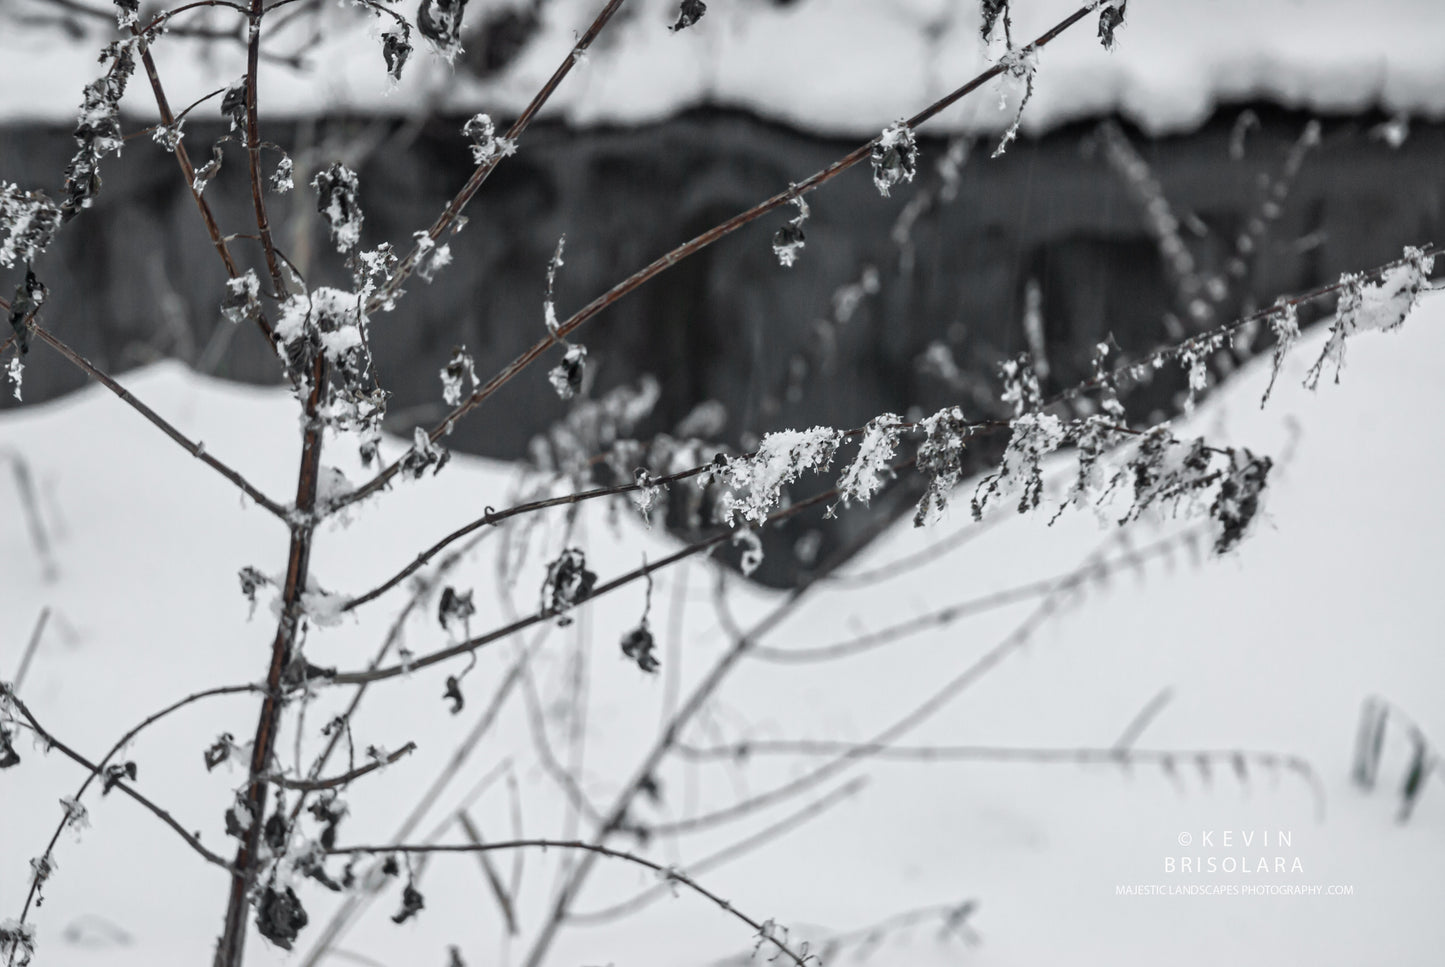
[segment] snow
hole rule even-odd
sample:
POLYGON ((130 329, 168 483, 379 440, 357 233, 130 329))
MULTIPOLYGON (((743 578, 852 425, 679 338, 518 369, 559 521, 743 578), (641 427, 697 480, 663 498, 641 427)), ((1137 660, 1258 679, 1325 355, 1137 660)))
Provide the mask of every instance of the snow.
MULTIPOLYGON (((1325 810, 1300 775, 1251 763, 1242 782, 1226 764, 1205 777, 1185 758, 1174 768, 850 759, 819 795, 856 776, 867 781, 790 835, 696 878, 740 909, 814 942, 912 908, 972 900, 973 947, 939 938, 936 919, 885 939, 873 963, 950 964, 1436 964, 1441 941, 1445 793, 1432 776, 1408 824, 1395 822, 1408 751, 1398 734, 1388 734, 1375 792, 1351 785, 1351 753, 1362 703, 1376 695, 1412 716, 1428 739, 1445 742, 1438 556, 1445 534, 1438 498, 1445 457, 1422 419, 1445 405, 1445 294, 1428 294, 1403 328, 1355 336, 1342 383, 1300 387, 1329 333, 1302 334, 1262 411, 1270 360, 1257 360, 1212 392, 1174 432, 1276 456, 1265 519, 1230 557, 1196 562, 1180 542, 1103 582, 1088 580, 1038 618, 1036 597, 949 622, 929 614, 1123 553, 1118 532, 1083 512, 970 521, 965 480, 939 524, 917 529, 906 518, 757 638, 775 652, 825 647, 915 620, 917 633, 833 662, 741 661, 685 742, 696 747, 781 738, 863 741, 891 729, 905 746, 1110 747, 1140 709, 1168 688, 1168 701, 1134 744, 1138 749, 1254 749, 1304 757, 1318 774, 1325 810), (1249 870, 1278 856, 1303 872, 1166 874, 1165 860, 1239 858, 1249 870), (1116 887, 1265 887, 1266 895, 1118 895, 1116 887), (1286 889, 1351 885, 1352 896, 1292 895, 1286 889), (1289 845, 1243 846, 1243 834, 1266 832, 1289 845), (966 671, 998 649, 986 676, 966 671), (895 725, 924 702, 932 713, 895 725)), ((45 580, 22 512, 0 518, 0 672, 12 674, 42 606, 53 616, 20 694, 46 728, 92 758, 146 714, 199 688, 259 679, 275 627, 236 590, 241 567, 282 568, 287 530, 98 387, 58 401, 8 412, 0 423, 0 444, 48 486, 40 503, 59 577, 45 580)), ((418 743, 414 753, 352 787, 338 843, 385 840, 452 756, 524 646, 535 651, 530 675, 415 826, 418 841, 478 787, 469 816, 490 841, 514 836, 512 787, 524 836, 576 828, 532 733, 538 721, 588 797, 605 805, 633 772, 676 695, 687 695, 728 645, 733 627, 754 628, 786 600, 690 562, 577 606, 566 629, 550 623, 479 652, 458 716, 441 696, 465 659, 417 669, 370 691, 353 727, 357 751, 418 743), (618 642, 644 622, 656 639, 657 674, 643 673, 618 642)), ((228 882, 132 801, 93 790, 84 842, 63 836, 36 920, 37 964, 77 967, 205 962, 217 932, 228 882)), ((515 496, 517 468, 457 454, 444 470, 358 506, 350 528, 322 530, 311 557, 332 595, 360 593, 393 574, 429 542, 515 496)), ((539 514, 532 529, 488 530, 443 583, 475 592, 474 629, 492 628, 535 609, 549 561, 575 545, 602 581, 676 549, 662 532, 595 502, 539 514), (498 578, 499 561, 522 561, 515 582, 498 578)), ((286 391, 226 385, 167 362, 128 374, 125 385, 272 496, 291 492, 296 471, 296 402, 286 391)), ((338 945, 386 964, 443 964, 455 944, 469 963, 519 963, 474 856, 434 856, 418 879, 425 909, 396 926, 403 884, 396 879, 338 945)), ((202 754, 221 734, 252 735, 257 698, 241 694, 193 704, 140 735, 124 754, 139 767, 135 785, 225 854, 222 819, 245 767, 231 762, 207 774, 202 754)), ((714 906, 666 893, 634 918, 564 929, 549 963, 673 966, 748 954, 755 938, 714 906)), ((4 773, 0 916, 17 915, 31 868, 83 775, 20 734, 21 765, 4 773)), ((657 773, 661 802, 639 801, 631 819, 652 824, 685 818, 774 787, 822 761, 754 753, 746 762, 671 762, 657 773)), ((348 614, 306 636, 307 660, 348 670, 366 667, 409 593, 405 587, 348 614)), ((798 809, 796 801, 732 827, 654 840, 648 858, 691 874, 700 859, 798 809)), ((567 857, 556 850, 526 854, 516 908, 529 938, 567 857)), ((576 903, 579 913, 610 906, 658 884, 648 870, 602 864, 576 903)), ((419 656, 449 644, 432 597, 402 622, 400 645, 419 656)), ((306 952, 337 903, 309 881, 297 888, 312 921, 296 944, 306 952)), ((1139 550, 1188 526, 1177 522, 1126 531, 1139 550)), ((350 690, 331 689, 307 718, 315 734, 350 690)), ((298 964, 252 936, 249 964, 298 964)), ((1043 469, 1062 492, 1075 467, 1063 457, 1043 469)), ((325 455, 353 479, 366 479, 339 445, 325 455)), ((511 880, 512 855, 492 854, 502 878, 511 880)), ((409 442, 386 438, 382 456, 398 457, 409 442)), ((277 747, 291 765, 292 732, 277 747)), ((439 840, 464 842, 454 825, 439 840)))
MULTIPOLYGON (((986 52, 979 37, 979 5, 948 0, 805 0, 782 6, 751 0, 714 4, 697 25, 670 33, 678 8, 675 0, 633 0, 588 53, 543 112, 582 125, 652 122, 693 106, 742 108, 810 130, 865 137, 960 85, 1003 53, 1001 40, 986 52)), ((1378 111, 1431 118, 1445 117, 1445 62, 1439 55, 1445 7, 1434 0, 1310 0, 1215 0, 1193 3, 1142 0, 1129 5, 1112 52, 1101 48, 1094 13, 1040 53, 1035 94, 1023 116, 1023 129, 1034 134, 1076 119, 1117 112, 1152 133, 1187 130, 1204 121, 1220 103, 1259 100, 1316 112, 1378 111)), ((405 115, 424 110, 515 116, 557 66, 602 5, 600 0, 553 0, 541 7, 542 33, 507 71, 486 82, 464 75, 423 45, 411 55, 399 84, 388 75, 381 48, 384 22, 352 8, 326 11, 350 26, 333 30, 303 70, 264 64, 260 96, 264 119, 322 113, 405 115)), ((0 120, 71 122, 102 38, 85 47, 72 43, 56 27, 36 27, 24 15, 55 10, 40 0, 11 0, 12 21, 0 29, 0 120)), ((172 36, 156 45, 156 58, 173 103, 185 103, 244 74, 244 48, 235 42, 205 44, 172 36)), ((1022 84, 1006 78, 944 113, 929 130, 1003 132, 1012 122, 1022 84)), ((1076 8, 1075 0, 1032 0, 1013 5, 1014 37, 1032 39, 1076 8)), ((152 119, 155 107, 143 82, 129 90, 123 107, 134 117, 152 119)), ((237 16, 225 10, 196 13, 192 22, 229 30, 237 16)), ((470 24, 501 5, 474 0, 465 13, 470 24)), ((90 30, 114 30, 99 19, 85 22, 90 30)), ((306 38, 294 30, 286 52, 306 38)))

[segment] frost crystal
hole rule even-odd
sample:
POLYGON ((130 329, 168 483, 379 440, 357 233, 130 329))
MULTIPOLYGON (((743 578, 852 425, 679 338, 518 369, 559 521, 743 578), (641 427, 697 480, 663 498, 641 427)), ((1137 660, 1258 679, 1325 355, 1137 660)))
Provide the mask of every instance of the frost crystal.
POLYGON ((1029 355, 1025 353, 1005 362, 1000 365, 1000 373, 1004 388, 1000 399, 1012 407, 1015 417, 1037 410, 1042 404, 1041 388, 1029 355))
POLYGON ((902 419, 895 414, 885 413, 870 421, 864 431, 856 456, 840 478, 838 488, 845 506, 856 500, 866 505, 882 486, 885 479, 893 476, 891 465, 902 429, 902 419))
POLYGON ((807 430, 787 430, 767 434, 753 454, 725 460, 711 475, 727 489, 720 499, 720 519, 735 527, 739 517, 756 524, 765 521, 770 511, 780 503, 783 489, 809 470, 824 471, 830 464, 843 435, 835 429, 820 426, 807 430))
POLYGON ((351 251, 359 243, 363 216, 358 200, 359 180, 356 173, 340 162, 335 162, 314 177, 311 184, 318 196, 318 210, 327 222, 332 240, 339 252, 344 253, 351 251))
POLYGON ((901 183, 911 183, 917 171, 919 153, 913 132, 902 119, 885 129, 873 146, 870 158, 875 186, 883 197, 888 197, 891 188, 901 183))
POLYGON ((41 192, 24 192, 16 185, 0 182, 0 266, 10 267, 17 262, 31 263, 50 245, 61 219, 61 211, 41 192))
POLYGON ((1434 259, 1417 248, 1410 247, 1405 250, 1404 262, 1386 272, 1375 282, 1366 282, 1361 275, 1347 273, 1340 278, 1341 288, 1328 340, 1319 358, 1308 373, 1305 384, 1310 389, 1316 388, 1326 362, 1334 364, 1336 383, 1343 368, 1346 340, 1362 331, 1371 330, 1388 331, 1398 328, 1415 306, 1433 268, 1434 259))
POLYGON ((791 200, 799 208, 799 214, 775 233, 772 242, 773 250, 781 265, 791 268, 805 244, 805 233, 803 227, 810 215, 810 209, 804 197, 800 193, 791 200))
POLYGON ((1010 440, 998 469, 980 481, 973 498, 972 508, 975 519, 980 520, 988 503, 995 498, 1001 499, 1020 492, 1018 511, 1023 513, 1036 508, 1041 500, 1043 487, 1041 461, 1060 447, 1068 435, 1059 417, 1041 413, 1027 413, 1012 420, 1010 440))
POLYGON ((495 160, 515 154, 517 149, 516 141, 497 134, 492 118, 487 113, 478 113, 469 119, 462 128, 462 132, 472 143, 473 163, 479 167, 495 160))

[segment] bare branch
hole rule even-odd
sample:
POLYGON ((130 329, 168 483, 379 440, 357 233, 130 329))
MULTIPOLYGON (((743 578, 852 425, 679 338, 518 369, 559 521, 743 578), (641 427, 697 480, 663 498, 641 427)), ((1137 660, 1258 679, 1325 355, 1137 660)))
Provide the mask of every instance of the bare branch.
POLYGON ((408 742, 399 749, 366 765, 327 779, 293 779, 275 774, 263 777, 257 777, 256 781, 268 782, 287 789, 311 792, 344 786, 357 779, 393 764, 416 749, 416 742, 408 742))
MULTIPOLYGON (((114 786, 144 807, 178 834, 192 849, 209 862, 230 872, 232 868, 223 858, 209 850, 191 833, 182 826, 165 810, 124 782, 118 781, 114 786)), ((4 683, 0 683, 0 694, 7 698, 21 714, 33 729, 48 745, 91 772, 93 777, 101 768, 59 740, 39 723, 23 701, 4 683)))
MULTIPOLYGON (((702 874, 739 858, 783 836, 827 811, 844 800, 858 793, 870 781, 865 777, 856 777, 845 784, 803 807, 794 813, 771 825, 698 861, 688 864, 693 874, 702 874)), ((602 924, 636 912, 669 893, 665 884, 643 891, 628 899, 599 910, 569 913, 568 922, 572 924, 602 924)), ((692 750, 679 746, 679 751, 685 753, 692 750)))
POLYGON ((107 374, 100 370, 43 327, 34 326, 36 336, 93 379, 100 383, 143 416, 189 453, 209 466, 235 485, 260 506, 284 521, 287 517, 287 510, 261 492, 237 472, 207 452, 204 445, 192 441, 107 374))
POLYGON ((326 850, 331 855, 372 854, 397 854, 470 853, 524 849, 570 849, 629 862, 659 873, 666 881, 681 884, 711 902, 722 910, 745 923, 800 967, 808 967, 807 961, 778 938, 774 928, 754 919, 675 868, 662 865, 632 853, 582 841, 572 840, 530 839, 480 844, 449 844, 382 846, 348 846, 326 850))

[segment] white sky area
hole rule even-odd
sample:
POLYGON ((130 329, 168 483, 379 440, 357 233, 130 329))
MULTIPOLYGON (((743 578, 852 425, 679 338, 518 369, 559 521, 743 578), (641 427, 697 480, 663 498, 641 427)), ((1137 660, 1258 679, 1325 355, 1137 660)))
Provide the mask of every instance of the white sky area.
MULTIPOLYGON (((676 0, 630 0, 634 14, 611 24, 586 62, 568 79, 544 112, 582 125, 650 122, 698 105, 743 108, 799 127, 831 134, 868 135, 965 82, 1002 52, 1001 40, 986 49, 979 37, 978 3, 958 0, 803 0, 782 9, 760 0, 714 0, 698 25, 674 35, 666 29, 678 10, 676 0)), ((1445 114, 1445 2, 1415 0, 1131 0, 1115 52, 1100 48, 1093 14, 1041 52, 1036 94, 1024 117, 1024 131, 1034 134, 1068 121, 1116 111, 1152 133, 1185 131, 1201 123, 1219 103, 1258 99, 1326 113, 1377 109, 1435 118, 1445 114)), ((456 113, 514 114, 526 103, 602 6, 601 0, 552 0, 543 7, 543 31, 504 75, 484 83, 468 79, 431 54, 421 39, 400 87, 390 89, 377 39, 382 22, 355 8, 327 9, 336 25, 302 71, 270 63, 263 70, 262 111, 270 117, 341 111, 401 115, 426 107, 456 113)), ((55 27, 33 24, 35 14, 55 11, 45 0, 8 0, 0 6, 0 121, 39 120, 65 122, 75 114, 84 82, 97 75, 96 50, 115 30, 95 17, 92 40, 77 43, 55 27)), ((234 80, 245 71, 242 44, 172 37, 155 48, 172 104, 181 105, 234 80)), ((929 124, 933 131, 995 130, 1008 126, 1018 83, 997 81, 929 124)), ((1077 8, 1074 0, 1015 0, 1014 37, 1030 40, 1077 8)), ((154 104, 142 76, 127 95, 126 107, 141 119, 153 118, 154 104)), ((190 22, 239 27, 239 13, 223 9, 198 11, 190 22)), ((291 53, 305 38, 295 30, 275 37, 274 51, 291 53)), ((465 15, 476 25, 499 0, 471 0, 465 15)))

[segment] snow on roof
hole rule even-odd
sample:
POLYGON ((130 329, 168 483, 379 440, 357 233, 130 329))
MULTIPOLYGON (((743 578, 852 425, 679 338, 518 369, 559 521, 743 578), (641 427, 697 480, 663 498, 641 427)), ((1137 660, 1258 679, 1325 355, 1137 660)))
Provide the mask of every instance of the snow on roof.
MULTIPOLYGON (((580 125, 645 123, 700 105, 741 108, 800 127, 829 134, 868 135, 966 81, 1002 53, 1001 41, 986 49, 979 36, 979 4, 970 0, 735 0, 713 3, 698 24, 675 34, 666 28, 676 18, 677 0, 632 0, 544 112, 580 125)), ((1092 14, 1041 53, 1036 95, 1023 120, 1033 134, 1072 120, 1116 111, 1154 134, 1188 130, 1203 121, 1221 101, 1261 100, 1321 112, 1379 111, 1445 117, 1445 5, 1434 0, 1133 0, 1113 53, 1101 49, 1092 14)), ((358 10, 323 8, 336 24, 302 70, 268 63, 262 86, 262 110, 270 117, 343 112, 400 115, 426 108, 458 113, 516 114, 561 60, 601 6, 600 0, 552 0, 540 6, 540 27, 516 60, 497 76, 482 81, 418 48, 401 84, 392 91, 377 40, 382 24, 358 10)), ((93 36, 79 44, 54 25, 34 22, 36 14, 57 12, 46 0, 11 0, 0 30, 0 121, 61 121, 74 115, 83 84, 96 75, 95 50, 114 31, 102 18, 78 18, 93 36)), ((155 47, 172 101, 182 105, 244 73, 241 44, 169 37, 155 47)), ((1008 126, 1015 92, 1001 99, 998 82, 931 122, 934 130, 993 131, 1008 126)), ((1077 0, 1022 0, 1014 4, 1014 37, 1030 40, 1076 8, 1077 0)), ((239 18, 234 10, 198 10, 192 22, 230 29, 239 18)), ((146 85, 139 78, 126 104, 140 118, 155 114, 146 85)), ((501 0, 473 0, 466 12, 470 25, 510 4, 501 0)), ((303 35, 294 31, 275 46, 277 53, 297 50, 303 35)))

